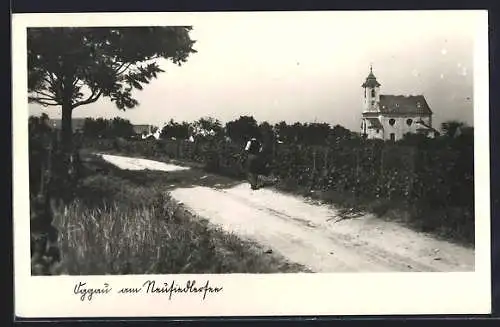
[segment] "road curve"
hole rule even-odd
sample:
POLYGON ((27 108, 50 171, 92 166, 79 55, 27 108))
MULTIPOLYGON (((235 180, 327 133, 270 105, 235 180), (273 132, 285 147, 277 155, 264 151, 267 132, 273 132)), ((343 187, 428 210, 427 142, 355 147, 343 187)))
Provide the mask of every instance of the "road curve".
MULTIPOLYGON (((432 236, 416 232, 393 222, 385 221, 368 214, 353 218, 339 220, 339 211, 332 206, 308 202, 305 198, 281 193, 269 187, 252 192, 248 184, 243 183, 229 188, 215 188, 204 186, 177 188, 170 191, 172 197, 194 214, 204 218, 241 238, 250 239, 281 254, 289 260, 302 265, 315 272, 391 272, 474 271, 474 250, 433 238, 432 236)), ((122 169, 136 170, 140 169, 161 170, 168 172, 187 168, 148 160, 116 156, 103 156, 104 159, 122 169)))
POLYGON ((171 191, 172 196, 192 212, 241 237, 253 240, 280 253, 291 261, 301 264, 316 272, 356 272, 453 271, 474 271, 474 250, 436 239, 409 229, 395 223, 383 221, 371 215, 365 215, 355 218, 338 220, 339 212, 330 206, 311 203, 297 196, 287 195, 271 189, 261 189, 253 192, 246 183, 227 189, 215 189, 207 187, 178 188, 171 191))

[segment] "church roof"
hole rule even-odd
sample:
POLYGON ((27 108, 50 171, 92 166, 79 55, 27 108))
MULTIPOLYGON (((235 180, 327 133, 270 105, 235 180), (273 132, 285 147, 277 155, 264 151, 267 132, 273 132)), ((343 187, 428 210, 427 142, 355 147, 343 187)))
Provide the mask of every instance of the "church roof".
POLYGON ((409 114, 424 115, 428 115, 433 114, 425 99, 424 95, 413 95, 409 96, 399 95, 380 95, 380 100, 379 107, 381 113, 390 114, 409 114))
POLYGON ((362 87, 378 87, 382 85, 377 81, 375 76, 373 73, 372 68, 370 68, 370 72, 366 79, 366 80, 362 85, 362 87))

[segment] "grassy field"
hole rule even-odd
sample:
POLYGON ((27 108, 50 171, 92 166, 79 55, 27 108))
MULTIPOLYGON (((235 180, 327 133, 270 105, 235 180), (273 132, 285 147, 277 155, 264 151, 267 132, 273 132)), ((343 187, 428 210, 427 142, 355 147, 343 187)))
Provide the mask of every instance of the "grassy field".
POLYGON ((57 269, 58 273, 74 275, 196 273, 270 273, 307 271, 304 267, 292 263, 250 241, 242 240, 211 225, 201 217, 195 217, 170 198, 168 192, 169 188, 196 184, 203 185, 218 185, 223 188, 232 185, 235 181, 225 177, 209 176, 202 178, 205 172, 195 169, 166 174, 161 172, 147 171, 122 171, 107 163, 98 157, 83 152, 85 167, 85 176, 77 191, 77 199, 69 205, 59 205, 54 207, 54 223, 60 232, 60 247, 62 254, 62 265, 57 269))

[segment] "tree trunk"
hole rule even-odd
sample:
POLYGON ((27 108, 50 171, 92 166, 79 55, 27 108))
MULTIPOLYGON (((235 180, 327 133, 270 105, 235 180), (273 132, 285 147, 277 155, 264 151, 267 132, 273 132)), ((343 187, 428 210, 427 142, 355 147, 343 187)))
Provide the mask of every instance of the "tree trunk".
POLYGON ((63 151, 67 154, 71 153, 72 149, 72 138, 73 134, 72 129, 72 113, 71 100, 71 95, 65 95, 62 106, 62 116, 61 135, 62 141, 63 151))
POLYGON ((62 145, 63 151, 67 154, 69 154, 72 150, 72 135, 73 137, 72 128, 72 112, 71 107, 72 106, 63 104, 62 109, 62 126, 61 133, 62 145))

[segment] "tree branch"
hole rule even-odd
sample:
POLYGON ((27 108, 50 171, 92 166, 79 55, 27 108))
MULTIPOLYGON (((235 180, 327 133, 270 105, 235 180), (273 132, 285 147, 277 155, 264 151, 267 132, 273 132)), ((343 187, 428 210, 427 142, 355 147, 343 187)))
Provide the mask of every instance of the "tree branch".
POLYGON ((160 55, 156 55, 149 58, 147 58, 143 61, 145 62, 149 62, 148 61, 157 59, 162 58, 164 58, 160 55))
POLYGON ((130 63, 126 64, 126 66, 123 70, 119 71, 124 65, 125 67, 125 63, 123 64, 117 69, 115 73, 116 75, 120 75, 126 71, 133 63, 130 63))
POLYGON ((75 77, 73 83, 72 81, 72 86, 73 88, 76 87, 79 81, 79 79, 75 77))
POLYGON ((28 97, 28 101, 31 102, 39 103, 40 104, 50 106, 56 106, 61 104, 56 101, 51 99, 50 99, 35 97, 28 97), (47 101, 45 100, 51 101, 55 102, 53 103, 45 102, 47 101))
POLYGON ((54 86, 53 82, 54 81, 49 79, 46 77, 41 78, 49 85, 52 86, 54 86))
POLYGON ((55 101, 57 101, 57 99, 54 95, 46 93, 40 90, 38 90, 33 93, 35 93, 37 97, 39 97, 38 94, 42 95, 43 96, 47 97, 47 99, 55 101))
MULTIPOLYGON (((126 62, 124 62, 120 64, 114 71, 116 74, 125 64, 126 66, 126 62)), ((116 64, 116 62, 112 63, 115 64, 116 64)))
POLYGON ((56 101, 58 100, 51 97, 43 97, 37 96, 35 97, 31 97, 29 98, 36 99, 50 101, 55 101, 53 102, 59 103, 59 101, 56 101))
POLYGON ((56 85, 56 81, 52 75, 51 71, 50 73, 49 71, 48 75, 51 81, 53 86, 54 86, 56 85))
POLYGON ((102 94, 102 90, 100 90, 96 95, 95 91, 92 91, 92 93, 87 99, 76 103, 72 105, 72 109, 73 109, 79 106, 89 104, 94 102, 97 101, 102 94))

